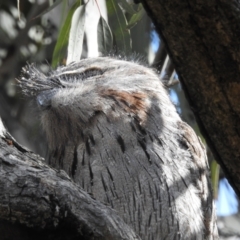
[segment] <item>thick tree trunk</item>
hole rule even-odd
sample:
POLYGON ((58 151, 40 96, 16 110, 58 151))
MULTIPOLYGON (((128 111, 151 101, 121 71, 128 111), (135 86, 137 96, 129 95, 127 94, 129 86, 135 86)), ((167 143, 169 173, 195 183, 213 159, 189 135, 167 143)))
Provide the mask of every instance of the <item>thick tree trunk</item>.
POLYGON ((209 145, 235 191, 240 197, 240 85, 240 2, 233 0, 167 0, 142 0, 145 8, 155 24, 157 30, 165 42, 169 54, 174 64, 192 108, 209 145))
POLYGON ((133 231, 123 221, 117 214, 117 212, 95 200, 70 180, 70 179, 64 171, 57 171, 47 166, 39 156, 25 149, 16 142, 4 129, 0 120, 0 201, 0 233, 1 239, 27 240, 34 239, 64 240, 83 239, 110 239, 114 240, 121 239, 139 239, 133 231))

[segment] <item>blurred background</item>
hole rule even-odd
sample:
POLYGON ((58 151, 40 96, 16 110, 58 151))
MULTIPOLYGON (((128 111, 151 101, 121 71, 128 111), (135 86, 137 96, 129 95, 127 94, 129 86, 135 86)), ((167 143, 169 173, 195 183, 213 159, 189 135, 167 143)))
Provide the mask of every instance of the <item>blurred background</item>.
MULTIPOLYGON (((16 139, 20 143, 43 157, 47 157, 47 146, 44 134, 42 130, 35 104, 22 96, 16 84, 16 80, 20 75, 22 67, 28 63, 35 62, 40 70, 46 73, 50 68, 67 63, 67 52, 75 51, 67 47, 69 37, 74 30, 71 26, 71 20, 74 13, 79 6, 84 3, 83 1, 51 0, 10 0, 6 1, 0 0, 0 115, 7 129, 16 139)), ((83 11, 84 18, 80 18, 82 28, 79 31, 79 25, 75 26, 83 37, 80 42, 82 50, 79 54, 80 58, 103 55, 116 55, 121 58, 127 57, 141 62, 157 69, 160 77, 168 90, 171 98, 183 120, 187 122, 192 127, 202 140, 206 144, 204 139, 200 132, 192 112, 186 100, 172 62, 168 55, 164 45, 156 32, 152 23, 141 5, 125 0, 112 1, 104 0, 95 1, 89 0, 83 11), (100 28, 108 30, 106 36, 102 36, 100 28)), ((207 146, 206 146, 211 171, 218 218, 218 225, 221 239, 240 239, 240 224, 239 201, 207 146)))

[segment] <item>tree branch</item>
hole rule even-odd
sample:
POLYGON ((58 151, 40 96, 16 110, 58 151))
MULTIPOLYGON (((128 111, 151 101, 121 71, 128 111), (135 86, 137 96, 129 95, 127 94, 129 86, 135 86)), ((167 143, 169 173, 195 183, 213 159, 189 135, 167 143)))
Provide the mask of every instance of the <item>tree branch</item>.
MULTIPOLYGON (((93 199, 70 179, 64 171, 58 171, 47 166, 41 157, 29 151, 17 143, 4 128, 0 119, 0 193, 0 219, 2 224, 16 223, 26 231, 25 227, 30 227, 41 232, 45 231, 50 232, 63 227, 72 230, 67 232, 67 238, 60 239, 77 239, 84 236, 84 239, 139 239, 133 231, 123 221, 117 214, 117 212, 93 199)), ((0 228, 0 235, 3 236, 1 232, 4 228, 0 228)), ((53 237, 47 239, 57 239, 53 237)), ((11 227, 9 231, 13 231, 11 227)))
POLYGON ((224 171, 226 176, 240 198, 240 104, 240 57, 240 41, 239 37, 240 21, 239 10, 240 12, 240 3, 233 0, 200 0, 196 1, 192 0, 182 0, 184 1, 172 0, 167 1, 161 0, 142 0, 145 8, 155 24, 157 30, 164 41, 169 54, 175 66, 187 97, 201 129, 210 147, 219 163, 224 171))

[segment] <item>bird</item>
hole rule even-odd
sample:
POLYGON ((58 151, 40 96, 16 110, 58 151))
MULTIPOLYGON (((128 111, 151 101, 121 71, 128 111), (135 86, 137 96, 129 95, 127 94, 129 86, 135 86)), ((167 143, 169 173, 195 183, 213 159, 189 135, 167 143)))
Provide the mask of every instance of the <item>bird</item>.
POLYGON ((190 126, 182 121, 173 104, 156 71, 135 61, 130 61, 109 57, 100 57, 96 58, 88 58, 62 66, 45 74, 38 70, 34 64, 30 64, 23 68, 21 77, 18 81, 23 92, 26 96, 33 97, 40 114, 42 126, 46 133, 49 147, 49 164, 54 168, 64 170, 76 183, 97 200, 112 207, 119 215, 143 240, 174 239, 217 239, 216 220, 205 147, 190 126))

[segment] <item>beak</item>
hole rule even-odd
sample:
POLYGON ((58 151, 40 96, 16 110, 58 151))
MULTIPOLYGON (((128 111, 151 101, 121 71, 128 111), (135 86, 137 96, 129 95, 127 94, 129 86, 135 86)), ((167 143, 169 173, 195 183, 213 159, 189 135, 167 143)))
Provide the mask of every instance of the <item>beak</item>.
POLYGON ((44 109, 49 109, 51 106, 51 100, 55 93, 55 91, 51 90, 46 90, 48 91, 44 91, 39 94, 36 99, 38 106, 44 109))

